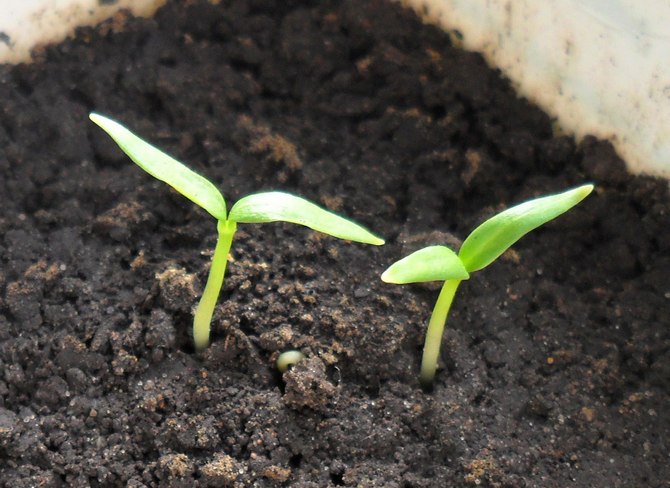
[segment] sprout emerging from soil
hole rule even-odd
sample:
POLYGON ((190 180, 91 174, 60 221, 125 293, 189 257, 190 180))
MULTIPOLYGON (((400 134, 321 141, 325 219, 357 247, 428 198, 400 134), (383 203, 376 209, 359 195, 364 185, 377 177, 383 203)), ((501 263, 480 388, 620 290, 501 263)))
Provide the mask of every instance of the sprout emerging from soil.
POLYGON ((301 352, 297 350, 289 350, 280 354, 277 359, 276 362, 277 369, 282 373, 283 373, 296 364, 305 358, 305 355, 301 352))
POLYGON ((443 332, 449 310, 456 292, 461 281, 469 279, 471 273, 482 269, 490 264, 527 233, 552 220, 567 211, 588 196, 593 189, 593 185, 588 184, 568 191, 531 200, 508 209, 492 217, 480 225, 466 238, 457 254, 445 246, 430 246, 419 250, 394 263, 382 274, 381 279, 386 283, 401 284, 435 281, 444 281, 443 285, 431 316, 426 334, 421 367, 420 380, 423 387, 431 387, 435 375, 443 332))
POLYGON ((236 202, 228 214, 224 198, 220 191, 208 180, 137 136, 117 122, 95 113, 90 113, 90 119, 104 130, 137 165, 156 178, 166 183, 211 214, 217 221, 218 239, 214 252, 210 271, 203 294, 194 314, 193 334, 196 351, 204 350, 209 344, 210 326, 213 313, 224 278, 228 255, 238 223, 260 223, 282 221, 303 225, 317 231, 342 239, 376 245, 383 245, 384 241, 357 224, 330 212, 302 198, 282 192, 266 192, 249 195, 236 202))

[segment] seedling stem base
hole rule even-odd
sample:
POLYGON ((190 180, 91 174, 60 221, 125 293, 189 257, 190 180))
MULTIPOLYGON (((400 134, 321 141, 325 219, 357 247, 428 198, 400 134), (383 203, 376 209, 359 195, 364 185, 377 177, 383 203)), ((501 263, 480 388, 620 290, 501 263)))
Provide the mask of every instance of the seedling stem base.
POLYGON ((420 376, 421 385, 425 388, 432 387, 433 380, 436 372, 443 332, 448 314, 456 292, 462 280, 445 280, 437 300, 430 319, 424 345, 420 376))
POLYGON ((193 331, 194 342, 196 351, 201 351, 207 348, 209 344, 210 330, 210 325, 213 314, 224 279, 228 257, 234 235, 236 231, 237 223, 233 221, 219 221, 217 225, 218 234, 218 239, 212 259, 211 268, 203 294, 194 314, 193 331))

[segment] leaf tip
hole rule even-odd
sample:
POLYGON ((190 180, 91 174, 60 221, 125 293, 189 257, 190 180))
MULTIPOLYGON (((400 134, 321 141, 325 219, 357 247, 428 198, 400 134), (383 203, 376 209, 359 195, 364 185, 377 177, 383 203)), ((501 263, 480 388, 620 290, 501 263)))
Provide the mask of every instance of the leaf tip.
POLYGON ((383 272, 381 276, 381 280, 386 283, 388 283, 395 284, 395 282, 392 278, 392 273, 390 273, 391 269, 390 267, 383 272))
POLYGON ((89 115, 89 119, 99 126, 101 122, 102 122, 103 118, 102 116, 95 112, 91 112, 89 115))
POLYGON ((581 186, 576 189, 578 189, 580 194, 583 195, 583 199, 587 196, 594 190, 595 186, 595 185, 590 183, 581 186))
POLYGON ((89 115, 89 119, 101 128, 111 136, 112 136, 112 132, 110 132, 118 127, 122 127, 118 123, 109 118, 95 112, 91 112, 89 115))
POLYGON ((385 244, 385 240, 380 238, 376 236, 373 236, 370 240, 369 244, 374 245, 380 246, 385 244))

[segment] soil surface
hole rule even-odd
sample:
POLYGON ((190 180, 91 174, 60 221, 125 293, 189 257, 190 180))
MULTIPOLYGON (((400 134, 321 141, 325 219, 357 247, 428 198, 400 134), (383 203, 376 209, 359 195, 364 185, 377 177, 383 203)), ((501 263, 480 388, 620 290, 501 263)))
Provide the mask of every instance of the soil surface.
POLYGON ((465 487, 669 487, 670 387, 670 213, 667 181, 629 176, 609 145, 592 139, 577 146, 569 137, 557 135, 548 116, 515 95, 508 82, 475 55, 454 48, 446 35, 395 4, 381 1, 239 1, 173 1, 147 21, 120 15, 96 29, 81 29, 73 40, 35 52, 34 64, 0 67, 0 475, 2 487, 120 486, 465 487), (196 355, 190 340, 191 314, 207 275, 217 227, 210 216, 135 166, 86 116, 93 110, 112 116, 216 182, 230 202, 252 192, 277 188, 297 193, 361 222, 388 239, 384 247, 348 243, 288 224, 241 225, 231 253, 228 274, 214 319, 212 346, 196 355), (422 391, 417 378, 425 326, 436 296, 435 287, 385 285, 378 277, 388 264, 423 245, 456 242, 492 213, 533 196, 562 190, 589 180, 598 185, 595 193, 572 211, 521 240, 511 252, 461 285, 446 328, 440 367, 433 392, 422 391), (300 348, 308 358, 281 376, 273 365, 279 351, 300 348))

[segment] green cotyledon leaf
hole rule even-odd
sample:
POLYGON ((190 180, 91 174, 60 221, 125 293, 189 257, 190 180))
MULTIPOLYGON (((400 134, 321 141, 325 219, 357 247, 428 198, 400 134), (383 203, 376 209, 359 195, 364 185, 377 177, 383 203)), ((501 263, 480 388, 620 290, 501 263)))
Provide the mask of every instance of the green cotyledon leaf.
POLYGON ((464 280, 469 278, 469 274, 458 256, 450 249, 444 246, 430 246, 419 250, 394 263, 382 274, 381 278, 384 282, 398 284, 402 284, 435 281, 444 281, 452 279, 464 280))
POLYGON ((591 183, 558 194, 542 197, 522 203, 498 214, 489 219, 476 228, 464 241, 459 252, 459 256, 468 272, 474 272, 487 266, 527 233, 559 216, 580 202, 590 194, 594 187, 591 183))
POLYGON ((384 240, 374 235, 364 228, 357 224, 322 208, 307 200, 284 192, 265 192, 250 195, 241 199, 234 204, 229 214, 229 220, 241 223, 259 223, 279 221, 283 221, 302 225, 323 233, 342 239, 377 245, 384 245, 384 240))
POLYGON ((180 193, 207 211, 218 220, 226 220, 226 206, 224 198, 220 191, 208 180, 165 153, 138 137, 125 127, 111 119, 95 113, 90 113, 90 119, 104 130, 135 163, 148 173, 171 186, 180 193))

